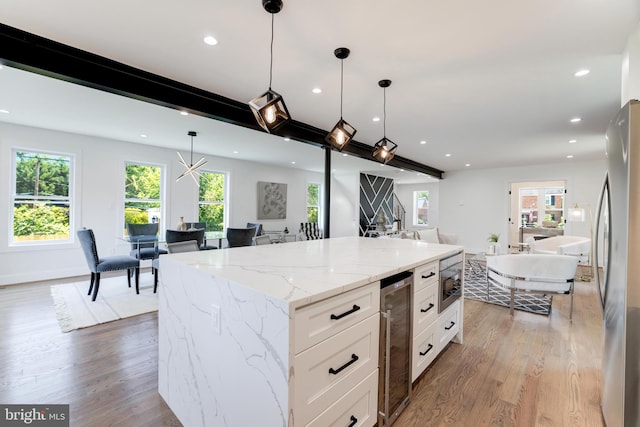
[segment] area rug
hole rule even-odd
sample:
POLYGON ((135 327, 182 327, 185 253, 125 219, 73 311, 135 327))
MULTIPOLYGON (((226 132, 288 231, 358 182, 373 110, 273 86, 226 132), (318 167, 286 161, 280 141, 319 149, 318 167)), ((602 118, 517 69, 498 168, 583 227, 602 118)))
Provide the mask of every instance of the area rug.
MULTIPOLYGON (((468 262, 465 269, 464 293, 466 298, 503 306, 509 307, 510 303, 510 292, 495 286, 490 287, 489 298, 487 300, 487 285, 485 273, 469 267, 468 262)), ((552 295, 528 294, 515 294, 514 308, 517 310, 525 311, 537 314, 550 315, 552 304, 552 295)))
POLYGON ((153 292, 153 278, 151 274, 140 274, 140 294, 136 294, 134 282, 129 289, 125 276, 106 278, 101 278, 99 291, 96 301, 91 302, 91 296, 87 295, 90 280, 74 283, 55 285, 51 285, 51 294, 53 298, 57 317, 62 332, 68 332, 73 330, 92 326, 158 310, 158 297, 153 292))

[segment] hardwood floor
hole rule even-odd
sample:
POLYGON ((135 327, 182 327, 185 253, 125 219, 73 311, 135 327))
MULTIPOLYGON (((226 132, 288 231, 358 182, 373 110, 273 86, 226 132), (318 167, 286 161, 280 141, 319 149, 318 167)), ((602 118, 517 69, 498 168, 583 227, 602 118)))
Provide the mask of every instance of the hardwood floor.
MULTIPOLYGON (((415 384, 411 403, 395 423, 394 427, 418 427, 448 425, 469 426, 603 426, 600 409, 601 315, 593 283, 576 282, 573 323, 568 320, 569 297, 555 297, 550 317, 518 312, 511 318, 507 308, 465 300, 464 345, 451 344, 415 384)), ((70 403, 71 426, 181 426, 157 392, 157 313, 151 313, 67 333, 61 333, 56 320, 48 284, 39 283, 0 288, 0 403, 70 403)))

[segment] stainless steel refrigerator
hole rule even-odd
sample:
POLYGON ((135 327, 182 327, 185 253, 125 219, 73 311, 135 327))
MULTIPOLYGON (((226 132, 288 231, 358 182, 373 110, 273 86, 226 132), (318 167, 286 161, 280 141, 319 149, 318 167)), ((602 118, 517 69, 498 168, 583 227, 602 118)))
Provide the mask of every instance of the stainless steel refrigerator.
POLYGON ((602 368, 603 386, 601 404, 603 414, 607 427, 640 426, 640 102, 632 100, 623 107, 609 125, 606 136, 607 169, 596 212, 593 255, 595 266, 602 266, 602 275, 596 274, 596 281, 604 313, 604 334, 602 368))

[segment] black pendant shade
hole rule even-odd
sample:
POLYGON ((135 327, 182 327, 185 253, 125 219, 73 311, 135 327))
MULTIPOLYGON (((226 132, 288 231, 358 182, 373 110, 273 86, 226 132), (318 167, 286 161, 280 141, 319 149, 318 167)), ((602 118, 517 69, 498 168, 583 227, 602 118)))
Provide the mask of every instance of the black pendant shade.
POLYGON ((386 88, 391 85, 391 80, 379 80, 379 86, 383 88, 384 95, 383 100, 383 138, 374 145, 373 157, 385 164, 389 162, 395 155, 398 146, 392 141, 386 138, 386 88))
POLYGON ((248 103, 258 124, 266 131, 270 133, 283 125, 291 119, 287 108, 281 95, 271 89, 272 80, 273 58, 273 41, 274 15, 282 9, 283 4, 281 0, 263 0, 262 3, 265 10, 272 15, 271 35, 270 56, 270 69, 269 86, 268 90, 261 95, 253 99, 248 103))
POLYGON ((342 116, 343 96, 343 60, 349 56, 351 50, 343 47, 335 49, 334 53, 337 58, 341 60, 341 81, 340 104, 340 112, 341 116, 339 121, 336 124, 331 131, 324 139, 333 146, 336 150, 341 151, 353 139, 357 131, 356 129, 344 120, 342 116))

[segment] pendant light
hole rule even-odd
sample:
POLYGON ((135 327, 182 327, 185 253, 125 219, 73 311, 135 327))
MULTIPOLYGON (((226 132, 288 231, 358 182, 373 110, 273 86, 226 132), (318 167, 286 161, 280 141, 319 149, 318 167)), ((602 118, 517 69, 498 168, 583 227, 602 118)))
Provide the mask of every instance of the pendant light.
POLYGON ((387 79, 378 81, 379 86, 383 88, 384 95, 383 102, 383 138, 377 142, 374 146, 373 156, 379 161, 385 164, 389 162, 395 155, 397 148, 397 144, 386 138, 386 88, 391 85, 391 80, 385 80, 387 79))
POLYGON ((185 176, 190 175, 199 187, 199 181, 196 177, 200 177, 200 173, 196 170, 208 162, 203 157, 194 164, 193 161, 193 137, 197 136, 197 132, 193 131, 189 131, 188 134, 191 138, 190 164, 187 163, 179 152, 177 152, 181 164, 185 166, 186 170, 175 180, 178 181, 185 176))
POLYGON ((282 96, 271 89, 272 79, 273 57, 273 51, 274 17, 282 8, 283 4, 282 0, 262 0, 263 7, 268 12, 272 14, 270 58, 270 68, 269 87, 266 92, 250 101, 249 105, 259 125, 266 131, 270 133, 290 120, 290 116, 282 96))
POLYGON ((342 115, 343 101, 343 65, 344 59, 348 57, 350 53, 350 49, 343 47, 335 49, 334 53, 337 58, 341 60, 341 79, 340 102, 340 119, 329 134, 324 139, 331 144, 335 148, 340 151, 352 140, 357 131, 357 130, 344 120, 342 115))

